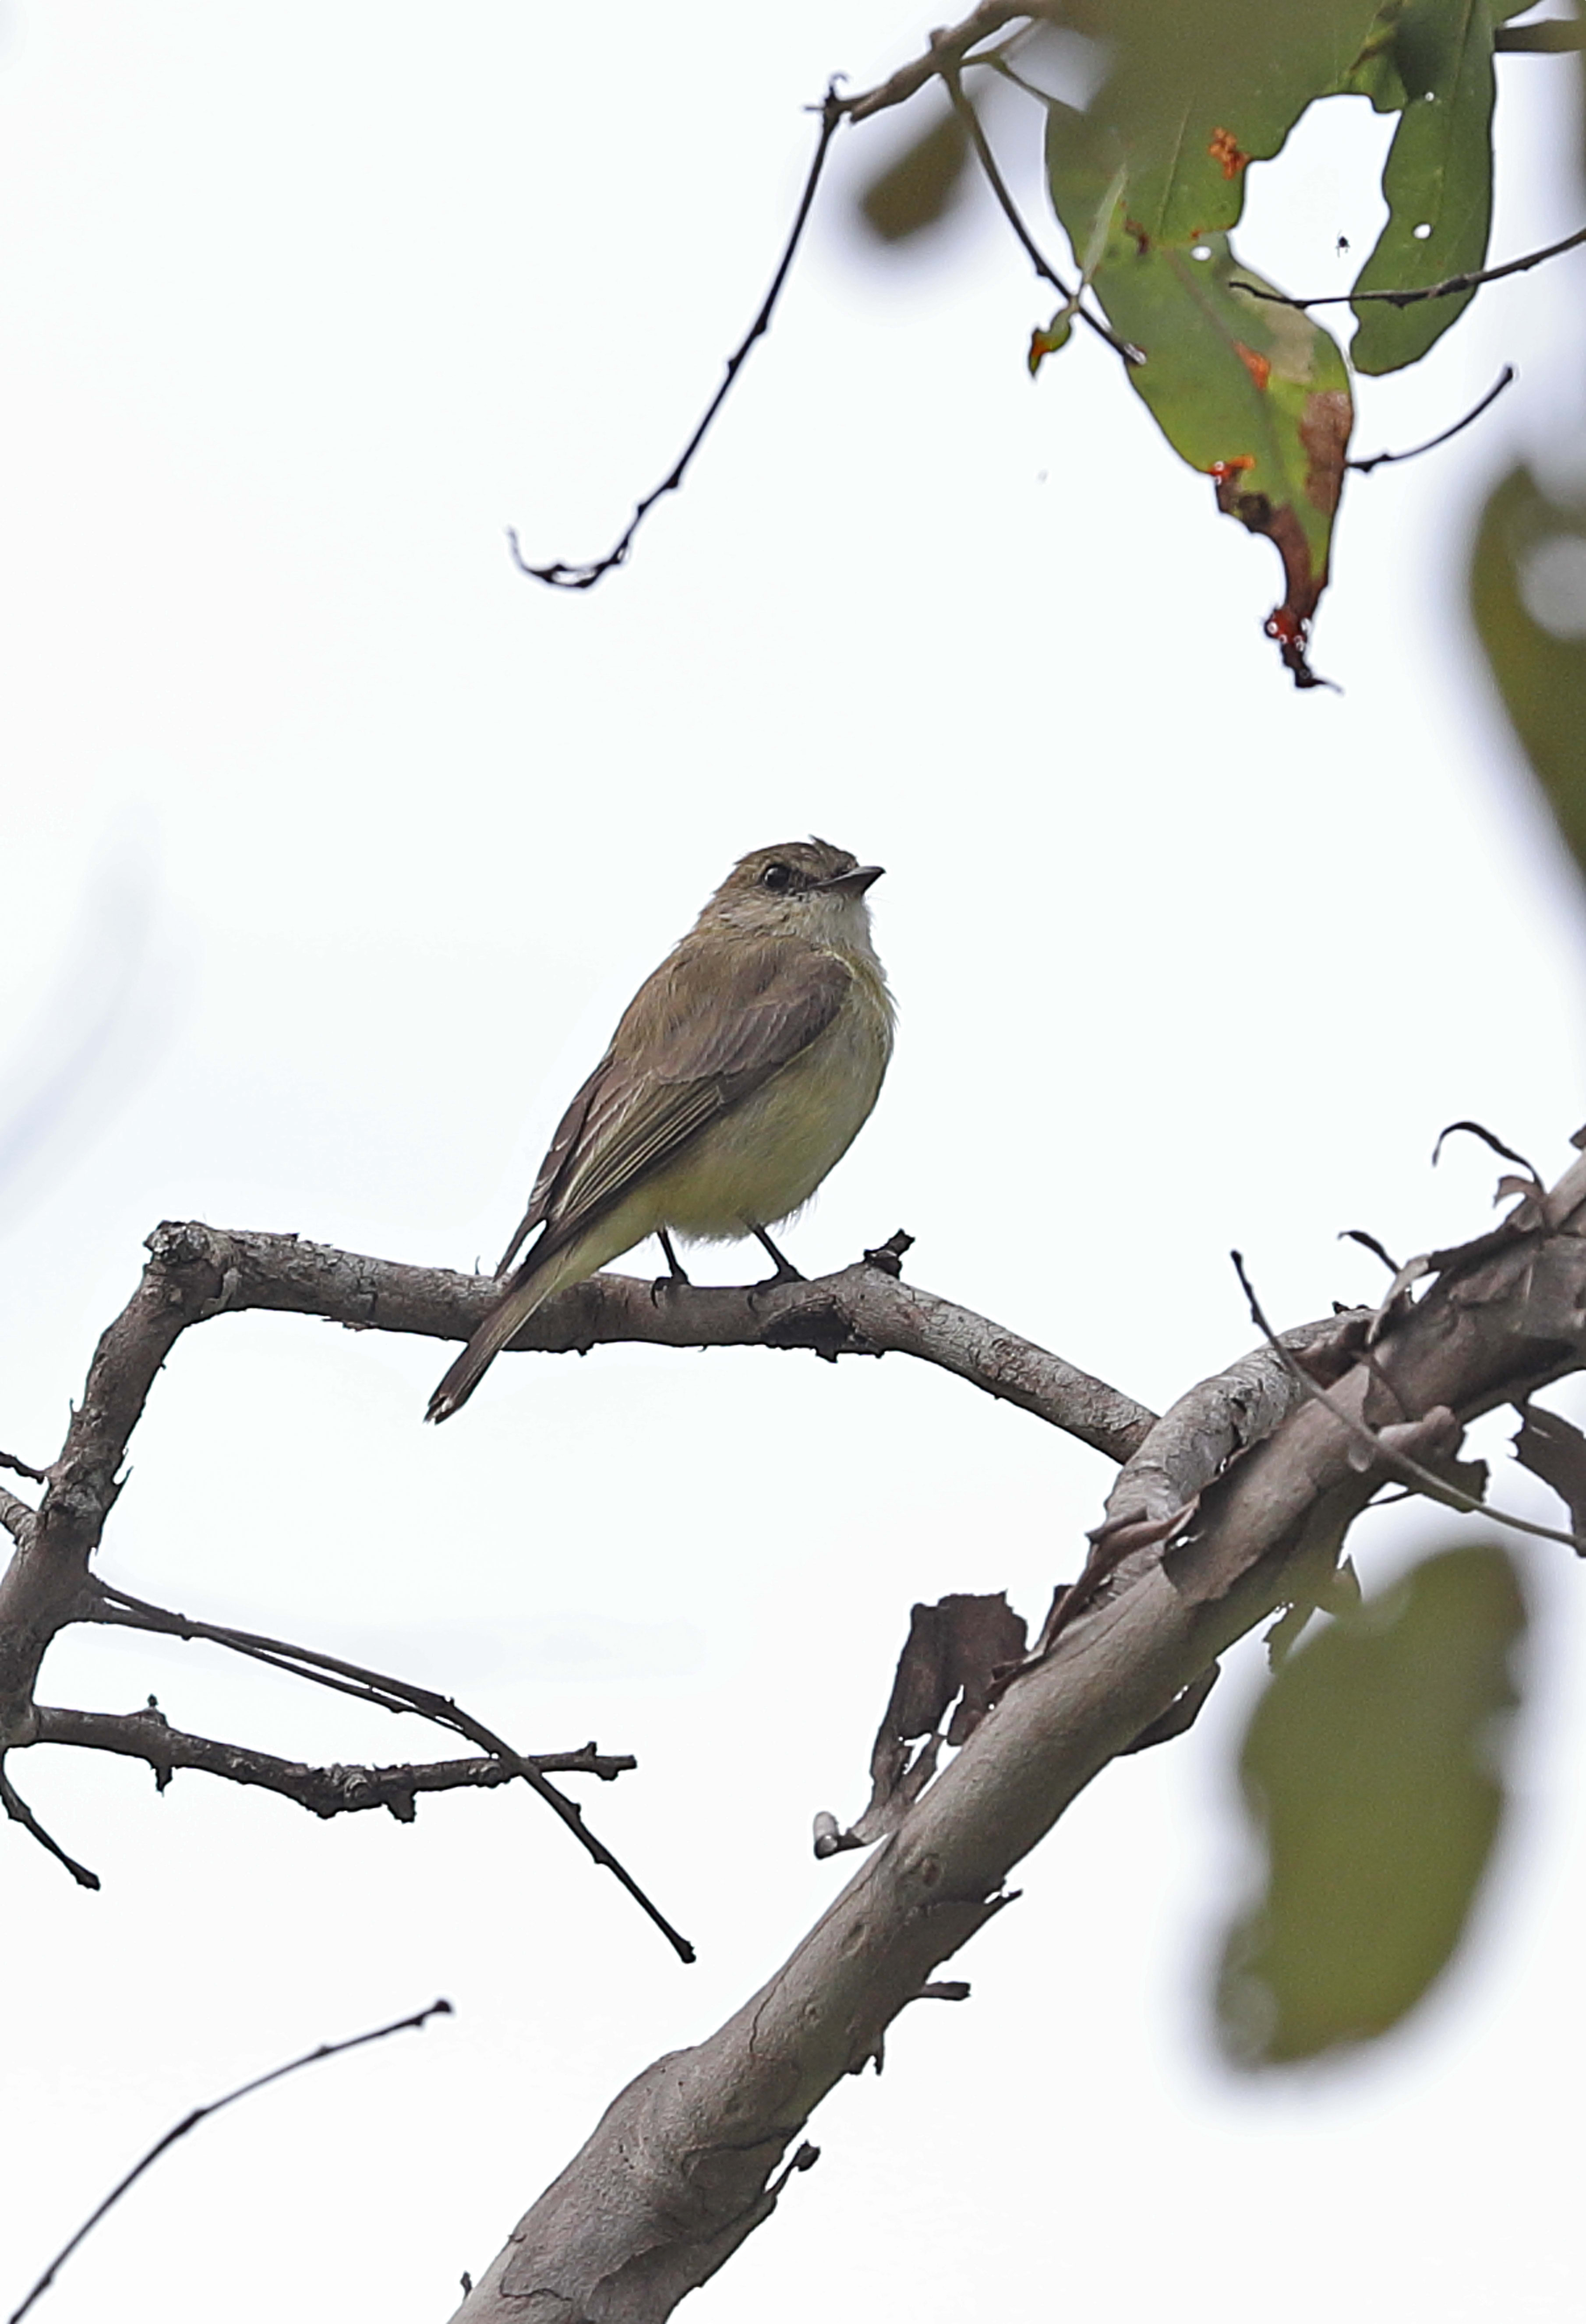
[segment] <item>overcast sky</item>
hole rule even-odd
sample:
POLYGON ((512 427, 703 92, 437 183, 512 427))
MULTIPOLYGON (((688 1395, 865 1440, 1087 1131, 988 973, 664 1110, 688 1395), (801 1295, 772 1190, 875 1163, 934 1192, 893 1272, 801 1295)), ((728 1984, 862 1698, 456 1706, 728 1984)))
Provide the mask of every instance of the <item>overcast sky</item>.
MULTIPOLYGON (((685 491, 659 509, 627 568, 587 595, 553 595, 512 571, 503 530, 536 558, 598 554, 669 465, 754 310, 834 70, 871 78, 917 45, 926 23, 892 0, 797 9, 0 0, 0 1445, 42 1462, 161 1218, 195 1216, 416 1261, 492 1264, 565 1101, 639 981, 747 846, 816 831, 887 866, 877 939, 902 1008, 897 1058, 872 1124, 788 1242, 807 1270, 843 1265, 901 1224, 910 1272, 1159 1406, 1249 1342, 1229 1263, 1244 1252, 1286 1323, 1375 1292, 1364 1226, 1405 1252, 1480 1231, 1495 1166, 1472 1142, 1431 1171, 1446 1121, 1476 1116, 1552 1174, 1585 1111, 1586 922, 1525 784, 1462 612, 1472 508, 1517 449, 1557 456, 1576 414, 1581 275, 1568 265, 1489 291, 1429 363, 1362 388, 1359 449, 1415 442, 1521 366, 1498 410, 1441 456, 1351 485, 1315 646, 1339 691, 1296 695, 1263 636, 1272 549, 1216 516, 1082 334, 1031 385, 1023 365, 1049 301, 983 199, 927 255, 889 261, 862 244, 849 206, 898 123, 857 134, 834 171, 774 332, 757 352, 685 491)), ((621 2085, 655 2054, 705 2034, 776 1966, 850 1868, 815 1865, 808 1819, 865 1794, 867 1755, 917 1599, 995 1588, 1038 1616, 1107 1486, 1107 1463, 1030 1419, 902 1360, 615 1350, 499 1364, 465 1415, 419 1425, 439 1348, 265 1316, 226 1318, 179 1346, 134 1447, 100 1563, 125 1589, 454 1690, 522 1748, 634 1750, 641 1770, 587 1801, 596 1825, 696 1941, 681 1968, 528 1797, 442 1798, 322 1825, 286 1803, 60 1751, 12 1770, 39 1814, 105 1883, 90 1896, 7 1827, 1 2301, 182 2112, 298 2051, 447 1995, 458 2015, 420 2035, 315 2069, 187 2141, 72 2262, 41 2315, 68 2324, 437 2323, 621 2085)), ((1412 2025, 1370 2057, 1252 2087, 1219 2067, 1207 2029, 1207 1966, 1242 1861, 1230 1772, 1261 1654, 1247 1642, 1193 1738, 1111 1769, 1019 1876, 1025 1894, 962 1958, 966 2006, 910 2012, 885 2073, 844 2086, 812 2134, 825 2159, 690 2310, 699 2319, 1554 2319, 1577 2286, 1583 1583, 1565 1551, 1526 1554, 1536 1620, 1517 1805, 1471 1944, 1412 2025)), ((173 1722, 299 1757, 418 1757, 440 1742, 199 1647, 75 1631, 51 1652, 44 1700, 131 1710, 154 1691, 173 1722)), ((1360 101, 1332 105, 1253 171, 1240 250, 1297 290, 1347 280, 1338 236, 1369 246, 1387 130, 1360 101)), ((1504 64, 1497 251, 1575 226, 1562 67, 1504 64)), ((1354 1550, 1369 1587, 1444 1523, 1412 1507, 1364 1520, 1354 1550)), ((1483 1435, 1509 1505, 1547 1513, 1483 1435)), ((1007 116, 1010 174, 1056 245, 1007 116)))

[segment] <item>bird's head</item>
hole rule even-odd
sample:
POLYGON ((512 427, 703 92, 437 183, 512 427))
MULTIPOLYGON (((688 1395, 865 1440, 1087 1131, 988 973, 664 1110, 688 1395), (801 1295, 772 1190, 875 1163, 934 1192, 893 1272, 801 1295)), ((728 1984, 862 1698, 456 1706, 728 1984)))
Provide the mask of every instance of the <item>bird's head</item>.
POLYGON ((882 866, 860 864, 854 855, 817 838, 752 850, 733 868, 699 917, 701 927, 722 923, 757 935, 799 935, 813 942, 838 949, 869 948, 868 889, 881 874, 882 866))

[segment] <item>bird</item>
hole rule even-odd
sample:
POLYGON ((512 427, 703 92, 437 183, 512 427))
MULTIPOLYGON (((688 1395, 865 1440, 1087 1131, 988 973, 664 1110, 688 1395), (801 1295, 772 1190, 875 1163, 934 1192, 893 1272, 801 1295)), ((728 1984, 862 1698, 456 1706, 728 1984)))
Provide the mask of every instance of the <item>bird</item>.
POLYGON ((558 1290, 584 1279, 649 1236, 659 1238, 672 1280, 687 1282, 670 1238, 715 1242, 756 1237, 774 1263, 777 1281, 798 1278, 768 1232, 800 1209, 843 1156, 873 1110, 892 1051, 895 1006, 871 942, 867 892, 883 870, 816 837, 753 850, 736 863, 681 940, 634 995, 603 1057, 567 1108, 538 1174, 525 1214, 496 1269, 504 1291, 432 1394, 425 1418, 437 1423, 456 1413, 524 1323, 558 1290))

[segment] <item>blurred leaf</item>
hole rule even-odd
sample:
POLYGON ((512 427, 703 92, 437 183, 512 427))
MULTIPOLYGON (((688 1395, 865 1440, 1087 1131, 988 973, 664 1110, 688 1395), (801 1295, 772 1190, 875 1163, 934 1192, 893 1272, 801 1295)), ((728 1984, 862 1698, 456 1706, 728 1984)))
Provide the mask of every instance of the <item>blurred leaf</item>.
POLYGON ((871 231, 883 242, 897 243, 938 225, 948 214, 963 187, 971 151, 966 133, 955 111, 938 96, 929 124, 871 180, 859 199, 859 211, 871 231))
MULTIPOLYGON (((1392 60, 1403 90, 1403 112, 1381 180, 1390 216, 1357 280, 1356 289, 1423 289, 1484 264, 1491 213, 1491 118, 1495 93, 1492 0, 1409 0, 1392 23, 1392 60)), ((1474 291, 1399 309, 1382 301, 1359 306, 1351 357, 1357 370, 1376 375, 1417 361, 1455 320, 1474 291)))
POLYGON ((1475 622, 1508 715, 1578 866, 1586 873, 1586 500, 1560 504, 1547 498, 1527 468, 1519 467, 1501 481, 1489 498, 1480 519, 1469 583, 1475 622))
POLYGON ((1091 118, 1115 133, 1129 170, 1129 217, 1146 243, 1194 241, 1235 225, 1242 208, 1244 171, 1249 161, 1276 155, 1298 116, 1314 99, 1337 88, 1351 69, 1379 12, 1376 0, 1070 0, 1063 23, 1113 46, 1116 62, 1088 109, 1091 118))
POLYGON ((1396 1585, 1293 1653, 1256 1706, 1240 1763, 1246 1803, 1267 1853, 1265 1893, 1235 1923, 1226 1941, 1217 1998, 1222 2043, 1231 2061, 1248 2067, 1295 2061, 1382 2034, 1415 2005, 1448 1962, 1462 1935, 1497 1833, 1505 1795, 1496 1765, 1496 1725, 1517 1700, 1509 1662, 1526 1619, 1517 1572, 1504 1551, 1473 1545, 1431 1555, 1396 1585))

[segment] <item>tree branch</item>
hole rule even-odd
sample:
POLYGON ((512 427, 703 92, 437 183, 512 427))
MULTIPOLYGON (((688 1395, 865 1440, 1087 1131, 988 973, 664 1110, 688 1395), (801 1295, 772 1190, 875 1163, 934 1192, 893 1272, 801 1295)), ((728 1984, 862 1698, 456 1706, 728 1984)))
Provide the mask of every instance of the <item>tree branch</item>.
POLYGON ((1586 1162, 1577 1162, 1545 1201, 1522 1203, 1494 1235, 1440 1256, 1436 1280, 1417 1303, 1397 1302, 1369 1347, 1351 1316, 1306 1358, 1324 1373, 1342 1365, 1327 1406, 1304 1396, 1270 1434, 1230 1460, 1225 1447, 1248 1438, 1250 1358, 1182 1400, 1137 1450, 1140 1471, 1192 1504, 1120 1558, 1046 1655, 1012 1679, 992 1711, 763 1988, 705 2042, 656 2062, 619 2096, 578 2155, 528 2213, 456 2315, 455 2324, 505 2324, 541 2307, 572 2324, 659 2324, 769 2216, 782 2188, 775 2169, 823 2095, 879 2052, 887 2025, 934 1980, 934 1970, 1010 1900, 1003 1883, 1081 1789, 1197 1684, 1223 1648, 1303 1588, 1378 1485, 1360 1462, 1358 1427, 1414 1433, 1450 1414, 1462 1422, 1586 1363, 1586 1162))
POLYGON ((1035 242, 1002 177, 976 109, 964 94, 956 63, 941 67, 948 95, 996 201, 1038 278, 1050 284, 1080 318, 1118 355, 1128 369, 1144 361, 1139 350, 1118 337, 1106 323, 1082 304, 1083 290, 1074 293, 1051 265, 1035 242))
MULTIPOLYGON (((100 1713, 41 1705, 36 1709, 37 1742, 88 1748, 139 1759, 153 1769, 161 1792, 177 1770, 195 1770, 276 1793, 320 1817, 383 1806, 401 1822, 413 1821, 417 1794, 466 1788, 492 1788, 513 1780, 519 1770, 496 1756, 386 1766, 310 1765, 175 1729, 153 1703, 130 1714, 100 1713)), ((632 1756, 602 1755, 592 1742, 578 1750, 526 1756, 526 1763, 543 1774, 589 1774, 607 1782, 638 1766, 632 1756)))
POLYGON ((1057 13, 1055 9, 1036 5, 1019 7, 999 5, 997 0, 987 0, 956 25, 933 32, 927 50, 899 69, 884 81, 854 97, 840 101, 846 117, 856 122, 908 101, 935 78, 963 65, 968 59, 968 51, 1016 19, 1031 20, 1057 13))
POLYGON ((54 2281, 60 2267, 111 2209, 162 2153, 209 2116, 306 2066, 383 2039, 401 2030, 420 2030, 434 2015, 452 2014, 452 2005, 443 1997, 413 2015, 353 2038, 318 2045, 316 2049, 255 2078, 216 2100, 194 2108, 153 2144, 112 2190, 55 2255, 19 2307, 13 2311, 7 2324, 22 2324, 22 2319, 54 2281))
POLYGON ((521 1754, 447 1696, 339 1658, 267 1637, 193 1619, 98 1585, 91 1585, 78 1618, 125 1626, 217 1644, 290 1674, 345 1692, 393 1712, 416 1714, 458 1733, 497 1759, 507 1776, 519 1776, 549 1806, 598 1865, 613 1873, 687 1965, 696 1954, 613 1852, 584 1823, 581 1809, 551 1784, 537 1759, 521 1754))
MULTIPOLYGON (((400 1265, 282 1235, 220 1231, 198 1222, 165 1223, 148 1238, 149 1263, 134 1296, 99 1341, 83 1397, 36 1513, 17 1503, 18 1547, 0 1582, 0 1746, 33 1740, 32 1699, 38 1669, 54 1635, 91 1610, 88 1563, 120 1487, 116 1475, 152 1382, 183 1330, 223 1314, 255 1310, 309 1314, 348 1326, 466 1341, 500 1296, 495 1278, 400 1265)), ((549 1300, 512 1343, 514 1349, 579 1353, 603 1342, 632 1342, 677 1347, 746 1346, 810 1350, 820 1355, 907 1353, 945 1369, 1121 1461, 1141 1439, 1154 1417, 1146 1407, 991 1321, 899 1279, 896 1240, 862 1262, 817 1281, 742 1287, 671 1286, 613 1274, 595 1277, 549 1300)))
POLYGON ((728 360, 721 383, 670 472, 654 490, 637 504, 625 530, 605 556, 591 563, 569 565, 558 560, 546 566, 532 566, 522 557, 515 529, 506 534, 513 559, 521 573, 559 589, 587 590, 626 560, 632 540, 654 504, 681 485, 688 466, 717 416, 756 340, 765 334, 788 274, 812 208, 832 139, 844 116, 845 108, 829 88, 821 111, 821 131, 789 235, 768 291, 750 329, 728 360))
POLYGON ((1297 299, 1244 281, 1231 281, 1229 287, 1269 303, 1278 303, 1304 311, 1324 306, 1382 302, 1400 309, 1426 300, 1452 296, 1531 269, 1586 243, 1585 226, 1553 244, 1493 267, 1462 272, 1425 288, 1399 290, 1354 290, 1349 292, 1297 299))

